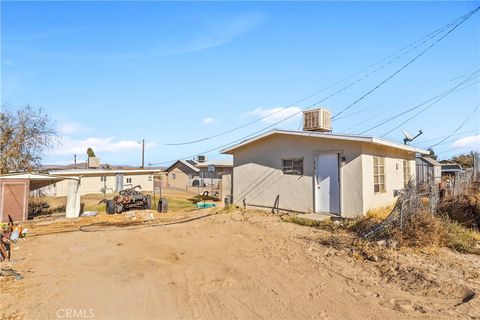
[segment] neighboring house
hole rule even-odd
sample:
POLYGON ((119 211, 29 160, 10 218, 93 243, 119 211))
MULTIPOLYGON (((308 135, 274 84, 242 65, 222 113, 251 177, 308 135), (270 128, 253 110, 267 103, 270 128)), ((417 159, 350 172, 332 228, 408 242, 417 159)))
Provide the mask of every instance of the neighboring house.
POLYGON ((197 164, 196 167, 200 170, 199 174, 200 180, 200 186, 217 185, 222 180, 222 176, 234 173, 233 172, 233 159, 227 160, 210 160, 203 162, 197 164), (209 168, 214 170, 213 172, 209 171, 209 168))
POLYGON ((416 157, 416 178, 417 184, 433 184, 438 185, 441 181, 441 170, 442 166, 439 162, 432 158, 428 156, 421 157, 416 157))
POLYGON ((368 210, 392 204, 395 199, 396 191, 402 189, 407 182, 415 176, 415 159, 417 153, 427 155, 429 151, 373 137, 301 131, 274 130, 246 140, 221 152, 233 155, 233 200, 236 204, 254 207, 304 212, 328 213, 344 217, 353 217, 365 214, 368 210))
MULTIPOLYGON (((71 169, 69 170, 62 170, 50 171, 49 173, 56 176, 65 177, 80 177, 80 184, 79 189, 80 195, 96 193, 110 193, 117 192, 123 189, 135 186, 140 185, 143 191, 153 191, 154 182, 153 175, 162 173, 162 169, 137 169, 129 170, 89 169, 71 169)), ((55 184, 51 188, 44 190, 44 193, 54 196, 63 196, 67 195, 68 185, 68 181, 62 181, 55 184)))
POLYGON ((193 160, 178 160, 166 169, 167 175, 167 186, 172 188, 185 189, 189 186, 196 185, 194 184, 199 183, 199 174, 200 170, 195 166, 197 162, 193 160))

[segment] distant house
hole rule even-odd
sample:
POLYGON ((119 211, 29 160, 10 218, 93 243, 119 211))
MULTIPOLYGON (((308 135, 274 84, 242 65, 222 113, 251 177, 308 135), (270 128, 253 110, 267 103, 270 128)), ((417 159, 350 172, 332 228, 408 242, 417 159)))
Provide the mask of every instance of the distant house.
POLYGON ((438 185, 441 181, 441 177, 442 173, 441 172, 442 166, 439 162, 432 158, 428 156, 421 157, 416 157, 416 176, 417 184, 433 184, 438 185))
MULTIPOLYGON (((134 169, 130 170, 120 169, 70 169, 68 170, 57 170, 49 171, 49 174, 61 177, 75 177, 80 178, 80 182, 79 191, 80 195, 98 193, 110 193, 117 192, 125 188, 140 185, 143 191, 153 191, 154 185, 154 175, 159 174, 164 170, 158 169, 134 169)), ((68 187, 68 181, 64 180, 56 183, 43 190, 43 193, 54 196, 63 196, 67 195, 68 187)))
POLYGON ((198 186, 200 182, 199 175, 200 170, 196 166, 197 162, 193 160, 178 160, 166 169, 167 175, 167 186, 172 188, 185 189, 189 186, 198 186))
POLYGON ((311 213, 326 213, 343 217, 353 217, 365 214, 368 210, 392 204, 396 196, 396 190, 402 189, 409 180, 415 177, 415 162, 416 154, 427 155, 429 151, 375 137, 303 131, 272 130, 223 150, 222 153, 233 155, 233 200, 236 204, 253 207, 311 213))
POLYGON ((204 156, 202 156, 200 161, 190 160, 178 160, 166 169, 168 179, 167 186, 172 188, 187 189, 190 187, 198 187, 209 186, 213 183, 216 187, 224 174, 232 174, 233 168, 233 164, 232 160, 206 160, 204 156))

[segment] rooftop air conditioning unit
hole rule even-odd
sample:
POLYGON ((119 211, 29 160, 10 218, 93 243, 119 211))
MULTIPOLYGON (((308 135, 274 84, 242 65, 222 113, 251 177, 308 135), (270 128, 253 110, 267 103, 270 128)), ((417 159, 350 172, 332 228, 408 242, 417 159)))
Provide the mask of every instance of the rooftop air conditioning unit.
POLYGON ((198 155, 197 158, 197 162, 202 163, 206 161, 207 161, 207 157, 204 155, 198 155))
POLYGON ((329 110, 322 108, 312 110, 304 111, 303 114, 303 130, 306 131, 328 132, 332 132, 331 120, 331 113, 329 110))

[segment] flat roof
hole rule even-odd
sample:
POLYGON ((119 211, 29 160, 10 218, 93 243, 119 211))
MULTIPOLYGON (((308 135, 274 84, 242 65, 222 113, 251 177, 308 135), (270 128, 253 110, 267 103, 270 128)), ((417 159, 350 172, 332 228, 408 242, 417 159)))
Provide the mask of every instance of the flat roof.
POLYGON ((69 179, 78 180, 78 177, 69 177, 64 176, 60 177, 55 175, 35 173, 14 173, 8 174, 0 175, 0 179, 19 180, 30 180, 30 191, 52 184, 64 180, 69 179))
POLYGON ((222 160, 210 160, 203 162, 197 163, 196 167, 197 166, 199 168, 204 168, 209 166, 210 165, 214 165, 220 167, 233 167, 233 159, 226 159, 222 160))
POLYGON ((68 169, 64 170, 55 170, 49 171, 50 174, 64 176, 68 176, 91 175, 114 174, 150 174, 163 172, 163 169, 130 169, 132 170, 126 169, 68 169))
POLYGON ((221 150, 221 153, 228 154, 232 154, 234 150, 238 149, 244 146, 275 134, 279 134, 295 136, 302 136, 325 139, 331 139, 349 141, 373 144, 402 150, 422 154, 429 154, 429 151, 419 148, 402 144, 388 140, 371 136, 350 135, 344 134, 338 134, 315 132, 299 131, 283 130, 275 129, 256 136, 241 142, 228 148, 221 150))

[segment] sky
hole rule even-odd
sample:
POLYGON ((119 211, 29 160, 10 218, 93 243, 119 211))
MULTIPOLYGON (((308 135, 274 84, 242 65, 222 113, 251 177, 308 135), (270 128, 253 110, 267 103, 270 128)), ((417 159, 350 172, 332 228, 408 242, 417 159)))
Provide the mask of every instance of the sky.
POLYGON ((480 1, 454 2, 114 2, 19 2, 1 1, 1 104, 13 109, 26 105, 42 108, 54 121, 60 136, 59 143, 45 154, 43 164, 71 164, 75 153, 79 161, 86 159, 86 148, 92 147, 103 163, 139 165, 141 160, 141 140, 145 138, 145 163, 165 165, 174 160, 204 154, 211 158, 223 158, 218 149, 268 127, 293 130, 299 130, 301 122, 300 111, 313 105, 327 108, 335 115, 344 110, 333 122, 333 132, 372 135, 403 142, 402 129, 415 134, 421 129, 424 133, 411 144, 421 147, 433 146, 440 159, 480 148, 480 87, 478 83, 480 63, 480 11, 464 22, 405 68, 400 69, 446 33, 448 29, 422 42, 418 40, 480 6, 480 1), (169 145, 211 137, 250 122, 254 123, 228 133, 196 143, 184 145, 169 145), (430 106, 421 104, 449 90, 453 91, 430 106), (418 105, 420 106, 381 125, 376 125, 418 105), (380 84, 378 89, 353 103, 380 84))

